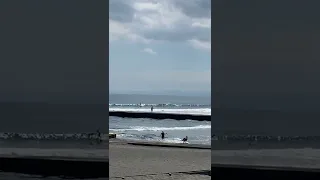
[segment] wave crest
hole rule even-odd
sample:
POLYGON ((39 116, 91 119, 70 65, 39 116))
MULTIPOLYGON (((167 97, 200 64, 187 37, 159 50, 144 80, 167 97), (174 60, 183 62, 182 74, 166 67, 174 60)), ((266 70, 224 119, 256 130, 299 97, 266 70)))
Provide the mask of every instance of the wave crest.
POLYGON ((153 127, 137 126, 131 126, 130 128, 124 129, 109 129, 112 131, 119 131, 117 132, 126 131, 164 131, 181 130, 187 130, 204 129, 210 129, 211 127, 211 125, 197 125, 199 126, 185 127, 153 127))
POLYGON ((157 104, 123 104, 109 103, 109 107, 152 107, 150 106, 157 107, 209 107, 212 105, 206 104, 175 104, 171 103, 157 104))

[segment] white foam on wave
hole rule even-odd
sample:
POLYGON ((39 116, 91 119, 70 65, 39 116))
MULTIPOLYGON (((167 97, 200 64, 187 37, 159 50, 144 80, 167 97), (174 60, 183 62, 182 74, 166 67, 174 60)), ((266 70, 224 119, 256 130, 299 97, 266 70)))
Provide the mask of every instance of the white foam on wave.
POLYGON ((119 131, 117 132, 126 131, 164 131, 181 130, 187 130, 204 129, 210 129, 211 127, 211 125, 197 125, 199 126, 185 127, 154 127, 138 126, 133 126, 127 129, 109 129, 112 131, 119 131))
MULTIPOLYGON (((163 113, 180 114, 184 114, 201 115, 211 115, 211 109, 209 108, 197 108, 175 109, 171 109, 159 108, 161 109, 155 108, 153 111, 153 112, 158 113, 163 113)), ((150 108, 109 108, 109 111, 115 111, 132 112, 150 112, 150 108)))

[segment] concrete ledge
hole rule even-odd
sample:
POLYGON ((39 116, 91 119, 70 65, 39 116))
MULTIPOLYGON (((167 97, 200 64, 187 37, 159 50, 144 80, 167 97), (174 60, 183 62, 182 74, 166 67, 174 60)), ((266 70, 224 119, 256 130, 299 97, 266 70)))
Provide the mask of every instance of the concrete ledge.
POLYGON ((184 114, 180 114, 162 113, 144 112, 133 112, 115 111, 110 111, 109 114, 109 116, 123 117, 134 118, 142 118, 161 119, 167 119, 184 120, 191 119, 189 120, 207 121, 211 121, 211 116, 209 115, 200 115, 184 114))
POLYGON ((116 138, 116 134, 112 133, 109 133, 109 138, 116 138))
POLYGON ((0 171, 7 172, 20 173, 37 175, 41 175, 45 177, 50 176, 55 176, 75 178, 107 178, 109 175, 109 163, 107 159, 90 159, 85 158, 77 159, 79 158, 57 157, 26 157, 4 156, 0 156, 0 171))
POLYGON ((299 168, 281 167, 254 166, 238 165, 215 164, 212 164, 211 169, 211 173, 212 179, 226 179, 230 178, 235 179, 239 179, 239 177, 243 178, 247 180, 253 179, 254 180, 267 180, 279 178, 280 179, 288 179, 292 180, 299 179, 299 180, 306 179, 320 179, 320 169, 299 168))
POLYGON ((198 145, 182 144, 177 144, 161 143, 156 143, 140 142, 128 142, 127 144, 133 145, 144 146, 148 146, 163 147, 180 148, 202 149, 210 149, 211 151, 211 146, 202 145, 198 145))

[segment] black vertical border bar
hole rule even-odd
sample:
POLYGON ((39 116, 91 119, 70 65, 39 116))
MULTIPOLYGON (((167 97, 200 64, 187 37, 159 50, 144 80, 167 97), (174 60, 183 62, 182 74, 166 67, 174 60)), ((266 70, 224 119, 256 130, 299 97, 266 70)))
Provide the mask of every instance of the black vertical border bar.
POLYGON ((108 33, 107 38, 107 44, 108 42, 106 49, 106 70, 107 84, 107 98, 108 104, 106 106, 108 114, 107 120, 108 136, 108 151, 107 149, 108 157, 108 179, 110 176, 110 170, 109 172, 110 165, 109 158, 110 160, 109 151, 109 133, 109 89, 110 91, 109 86, 109 0, 100 0, 103 1, 107 1, 107 15, 108 19, 106 25, 107 23, 107 26, 108 32, 105 33, 108 33))
MULTIPOLYGON (((292 113, 283 117, 293 122, 287 126, 278 126, 289 129, 295 125, 299 131, 288 132, 289 136, 304 136, 300 134, 315 134, 317 124, 312 124, 318 121, 320 115, 312 111, 318 111, 319 105, 319 95, 320 87, 318 82, 320 77, 319 64, 319 50, 320 38, 319 33, 320 25, 319 21, 320 15, 318 9, 320 1, 276 0, 263 1, 249 0, 213 0, 211 14, 212 36, 212 61, 211 65, 212 87, 211 91, 212 105, 212 134, 223 134, 227 125, 223 118, 223 114, 229 111, 221 112, 221 109, 228 107, 247 111, 247 115, 241 116, 239 120, 244 120, 246 116, 255 119, 249 114, 258 108, 263 110, 274 109, 279 112, 283 111, 292 113), (306 119, 293 117, 295 110, 305 115, 306 119), (302 128, 309 132, 301 132, 302 128), (246 101, 248 97, 252 99, 246 101), (304 126, 309 122, 309 126, 304 126)), ((320 179, 320 170, 307 167, 303 168, 298 160, 292 161, 293 167, 280 167, 280 158, 273 167, 261 165, 253 164, 249 165, 211 164, 212 179, 237 179, 241 178, 252 179, 320 179)), ((281 123, 282 117, 277 114, 265 120, 271 123, 281 123)), ((276 131, 268 126, 261 126, 269 130, 267 135, 275 135, 282 133, 280 127, 276 131)), ((250 163, 249 159, 242 163, 250 163)))
POLYGON ((107 99, 108 103, 106 106, 106 107, 108 110, 108 122, 107 120, 108 134, 109 132, 109 0, 100 0, 104 2, 107 1, 106 6, 107 6, 107 10, 106 14, 107 18, 106 27, 108 31, 105 33, 108 33, 106 37, 107 37, 106 42, 107 40, 106 52, 105 57, 106 55, 106 69, 105 73, 106 72, 105 76, 107 77, 107 83, 106 81, 107 87, 107 93, 106 91, 107 95, 107 99))
MULTIPOLYGON (((218 48, 219 46, 215 42, 215 40, 218 35, 216 31, 215 32, 216 27, 215 26, 220 24, 217 21, 219 15, 219 11, 216 9, 220 7, 218 6, 220 0, 213 0, 211 3, 211 140, 213 137, 213 135, 217 135, 218 132, 215 131, 217 130, 216 125, 217 125, 215 117, 216 115, 216 109, 219 108, 219 78, 219 71, 222 68, 218 66, 222 63, 218 62, 221 61, 219 54, 220 52, 218 48)), ((211 166, 211 178, 213 169, 212 164, 211 166)), ((211 149, 213 145, 214 145, 212 139, 211 141, 211 149)), ((212 158, 213 158, 211 155, 211 163, 213 162, 212 158)))
MULTIPOLYGON (((2 0, 0 4, 0 54, 0 75, 2 102, 37 101, 34 97, 44 100, 67 103, 82 103, 92 105, 98 108, 98 120, 90 124, 89 119, 85 122, 95 128, 103 126, 108 128, 103 132, 108 134, 109 128, 108 114, 109 84, 109 64, 108 60, 109 48, 108 44, 109 40, 108 32, 109 26, 108 22, 109 12, 109 1, 105 0, 50 0, 46 1, 38 0, 2 0), (75 70, 78 73, 77 63, 82 60, 82 64, 90 65, 91 70, 90 76, 84 76, 80 73, 81 77, 68 74, 75 70), (48 93, 50 88, 55 85, 67 92, 56 93, 52 94, 48 93), (59 70, 73 77, 63 82, 58 81, 66 79, 54 76, 59 74, 59 70), (88 35, 84 41, 76 38, 80 33, 88 35), (61 37, 66 34, 70 34, 69 40, 64 42, 61 37), (60 7, 64 13, 68 15, 62 19, 59 12, 60 7), (95 87, 87 91, 78 87, 86 87, 83 85, 95 87), (66 58, 64 63, 59 62, 55 63, 59 57, 66 58), (85 25, 80 23, 90 23, 86 26, 94 26, 87 29, 85 25), (90 16, 86 17, 82 10, 87 12, 90 16), (52 69, 56 70, 54 75, 50 74, 52 69), (84 97, 84 92, 89 92, 90 94, 84 97), (2 95, 9 92, 10 97, 2 95), (82 83, 81 78, 87 78, 82 83), (74 27, 82 27, 83 29, 77 29, 74 27), (73 83, 71 79, 78 81, 73 83), (90 43, 84 44, 85 40, 90 43), (76 24, 72 28, 72 23, 76 24), (41 91, 44 95, 40 96, 41 91), (77 11, 73 13, 72 9, 77 11), (39 72, 42 72, 43 78, 39 72), (44 12, 44 16, 40 15, 44 12), (85 52, 86 48, 89 52, 85 52), (87 21, 90 18, 91 22, 87 21), (34 84, 27 84, 30 82, 34 84), (64 96, 67 100, 63 99, 64 96)), ((95 178, 99 177, 103 178, 107 178, 109 174, 108 162, 98 161, 75 161, 63 159, 22 158, 18 157, 13 158, 7 157, 1 157, 0 164, 1 171, 31 174, 36 174, 46 176, 76 176, 76 178, 95 178)), ((2 130, 9 123, 13 124, 0 113, 2 121, 2 130)), ((32 118, 26 119, 24 123, 35 123, 32 118)), ((58 125, 63 129, 66 129, 60 121, 58 125)), ((75 124, 71 126, 79 130, 78 125, 75 124)), ((1 112, 6 111, 1 108, 1 112)))

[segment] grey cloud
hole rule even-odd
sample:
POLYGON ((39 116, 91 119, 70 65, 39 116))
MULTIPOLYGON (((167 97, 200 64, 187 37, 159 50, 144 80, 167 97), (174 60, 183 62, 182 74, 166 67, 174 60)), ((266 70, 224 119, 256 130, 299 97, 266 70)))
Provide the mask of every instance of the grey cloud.
POLYGON ((180 31, 180 29, 174 31, 164 30, 156 30, 145 32, 143 32, 144 36, 145 37, 149 39, 158 40, 178 41, 184 41, 189 40, 193 38, 195 38, 202 41, 207 41, 209 42, 211 38, 211 34, 210 29, 196 28, 184 28, 186 29, 180 28, 184 30, 182 31, 180 31))
POLYGON ((174 1, 173 1, 176 6, 181 9, 184 13, 190 17, 201 18, 203 18, 210 17, 211 7, 211 0, 176 0, 174 1))
MULTIPOLYGON (((210 17, 211 7, 211 1, 209 0, 187 0, 189 1, 183 0, 172 0, 173 4, 178 8, 182 10, 182 12, 186 14, 187 16, 195 18, 205 18, 210 17)), ((120 22, 130 22, 132 19, 134 14, 134 10, 132 6, 132 1, 118 0, 110 0, 109 3, 109 18, 120 22)))
MULTIPOLYGON (((210 42, 211 40, 211 30, 208 28, 190 27, 190 25, 180 24, 178 29, 170 30, 163 30, 141 31, 138 30, 136 33, 142 36, 147 39, 157 40, 180 41, 184 41, 189 40, 193 38, 203 41, 210 42)), ((211 5, 211 0, 191 0, 187 1, 183 0, 173 0, 169 2, 171 2, 177 7, 181 9, 187 16, 194 18, 206 18, 210 17, 211 5)), ((134 10, 132 6, 132 1, 118 0, 110 0, 109 13, 109 18, 121 22, 131 22, 133 18, 134 14, 134 10)))
POLYGON ((132 7, 127 1, 121 0, 110 0, 109 3, 109 18, 113 20, 115 20, 121 22, 131 22, 133 18, 134 12, 134 11, 132 7))

